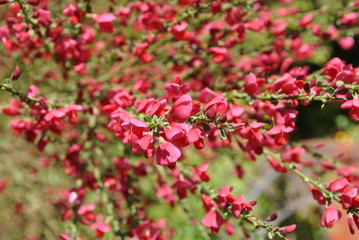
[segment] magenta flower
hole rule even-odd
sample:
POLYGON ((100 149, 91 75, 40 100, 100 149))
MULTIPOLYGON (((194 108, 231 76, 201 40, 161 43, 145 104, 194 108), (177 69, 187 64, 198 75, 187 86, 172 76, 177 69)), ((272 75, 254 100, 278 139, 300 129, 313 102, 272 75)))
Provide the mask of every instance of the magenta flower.
POLYGON ((192 99, 189 95, 185 94, 186 95, 183 95, 175 101, 170 111, 170 115, 174 121, 179 122, 185 122, 188 118, 190 115, 192 111, 192 99))
POLYGON ((213 234, 217 233, 221 225, 225 222, 221 215, 216 211, 215 210, 211 210, 205 215, 201 222, 204 226, 211 229, 211 231, 213 234))
POLYGON ((156 162, 158 165, 167 166, 172 169, 176 168, 175 167, 176 162, 181 156, 181 151, 175 146, 171 143, 167 141, 163 141, 163 142, 159 144, 156 155, 156 162))
POLYGON ((92 223, 91 228, 96 230, 96 234, 95 237, 98 238, 102 238, 106 232, 110 232, 111 230, 111 228, 108 223, 104 222, 97 222, 93 224, 92 223))
POLYGON ((349 109, 349 117, 354 121, 359 121, 359 99, 354 99, 352 100, 348 100, 344 102, 341 106, 342 109, 349 109))
POLYGON ((341 212, 334 208, 327 207, 322 216, 321 221, 321 226, 324 227, 330 228, 333 227, 334 223, 339 221, 341 217, 341 212))
POLYGON ((95 20, 99 25, 102 32, 110 33, 114 31, 114 27, 113 27, 112 23, 116 18, 117 17, 113 14, 109 13, 106 13, 99 15, 95 20))

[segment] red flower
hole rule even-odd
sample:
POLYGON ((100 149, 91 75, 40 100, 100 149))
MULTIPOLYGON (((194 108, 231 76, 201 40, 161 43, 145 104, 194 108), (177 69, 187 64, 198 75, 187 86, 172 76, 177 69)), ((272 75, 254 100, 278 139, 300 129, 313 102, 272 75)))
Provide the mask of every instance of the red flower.
POLYGON ((205 215, 201 222, 205 227, 210 228, 212 233, 215 234, 217 233, 221 225, 225 222, 221 215, 216 211, 215 210, 211 210, 205 215))
POLYGON ((355 42, 353 38, 351 37, 345 36, 347 37, 341 37, 338 41, 338 43, 343 50, 349 50, 353 48, 355 44, 355 42))
POLYGON ((321 219, 321 226, 324 227, 330 228, 333 227, 334 223, 339 221, 341 217, 341 212, 334 208, 332 208, 328 207, 324 212, 321 219))
POLYGON ((351 12, 347 14, 346 14, 342 17, 341 22, 342 24, 349 27, 350 26, 352 26, 358 23, 359 17, 359 13, 357 12, 351 12))
POLYGON ((228 107, 228 104, 225 98, 220 95, 218 95, 214 98, 204 106, 203 110, 209 118, 214 118, 217 114, 221 114, 225 113, 228 107))
POLYGON ((232 204, 232 212, 234 216, 234 217, 238 219, 241 213, 242 213, 244 201, 245 200, 244 195, 242 195, 238 197, 232 204))
POLYGON ((349 181, 345 178, 340 178, 342 179, 338 179, 329 184, 329 185, 328 189, 333 192, 339 192, 347 186, 349 185, 349 181))
POLYGON ((279 231, 287 234, 291 233, 296 229, 296 225, 295 224, 291 224, 293 225, 286 226, 279 229, 279 231))
POLYGON ((110 232, 111 230, 111 228, 108 223, 104 222, 97 222, 95 223, 90 226, 91 228, 96 230, 96 233, 95 237, 98 238, 102 238, 106 232, 110 232))
POLYGON ((255 95, 255 96, 260 94, 260 88, 264 83, 264 79, 262 78, 257 79, 255 75, 252 73, 251 72, 245 80, 245 92, 251 95, 255 95))
POLYGON ((274 169, 278 172, 282 173, 286 173, 287 171, 287 169, 277 161, 277 160, 270 156, 267 156, 268 161, 274 169))
POLYGON ((100 27, 101 31, 105 32, 110 33, 114 31, 114 27, 113 27, 112 23, 116 18, 117 17, 113 14, 109 13, 105 13, 96 17, 95 21, 100 25, 100 27))
POLYGON ((213 60, 215 63, 219 63, 223 61, 227 58, 229 57, 229 53, 227 48, 223 47, 211 47, 209 50, 209 52, 213 54, 213 60))
POLYGON ((349 109, 349 117, 354 121, 359 121, 359 99, 355 99, 351 100, 348 100, 344 102, 341 106, 341 109, 349 109))
POLYGON ((16 116, 21 114, 22 112, 22 108, 21 101, 20 103, 17 99, 13 98, 10 102, 10 106, 7 108, 5 108, 2 110, 4 114, 8 115, 9 116, 16 116))
POLYGON ((322 193, 316 188, 312 186, 311 185, 311 190, 313 197, 319 204, 323 205, 327 202, 326 201, 322 193))
POLYGON ((347 221, 349 229, 351 233, 351 234, 355 234, 355 224, 356 226, 354 219, 351 215, 349 215, 347 221))
POLYGON ((234 188, 228 185, 222 188, 221 187, 220 193, 218 195, 218 202, 221 208, 224 208, 227 203, 233 203, 236 197, 236 196, 230 193, 230 191, 234 188))
POLYGON ((192 99, 189 95, 185 94, 175 101, 170 111, 170 115, 174 121, 180 122, 184 122, 187 120, 191 113, 193 104, 192 103, 192 99))
POLYGON ((176 162, 181 156, 181 151, 171 143, 167 141, 162 141, 164 142, 160 143, 157 149, 156 158, 156 162, 158 165, 167 166, 172 169, 174 169, 176 164, 176 162))

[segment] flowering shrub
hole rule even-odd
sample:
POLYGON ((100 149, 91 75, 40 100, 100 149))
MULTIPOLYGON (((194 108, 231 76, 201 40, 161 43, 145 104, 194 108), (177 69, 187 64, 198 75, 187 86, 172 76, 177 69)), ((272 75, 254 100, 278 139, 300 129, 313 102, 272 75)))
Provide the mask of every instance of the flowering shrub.
MULTIPOLYGON (((359 1, 333 1, 322 6, 313 1, 216 0, 142 1, 94 1, 0 0, 3 19, 0 27, 1 51, 0 72, 3 77, 0 90, 13 96, 2 112, 11 118, 10 126, 14 134, 25 139, 42 153, 41 164, 54 171, 63 171, 71 182, 69 189, 57 189, 52 204, 57 207, 58 219, 66 223, 56 235, 63 240, 92 238, 117 239, 170 239, 178 237, 184 229, 194 228, 193 239, 229 236, 250 236, 257 229, 264 229, 269 239, 286 239, 298 228, 295 221, 280 225, 271 223, 282 216, 272 209, 261 216, 255 213, 264 203, 258 198, 248 199, 241 186, 225 180, 231 172, 236 179, 246 178, 246 171, 253 169, 246 160, 273 167, 264 171, 298 176, 323 212, 316 225, 331 229, 342 217, 347 219, 350 233, 354 233, 359 227, 358 173, 356 168, 320 153, 314 148, 293 140, 290 135, 299 130, 296 124, 299 106, 317 102, 327 105, 339 102, 342 109, 348 109, 351 121, 359 121, 359 69, 337 57, 330 58, 330 46, 335 43, 345 51, 355 47, 354 36, 359 32, 359 1), (187 225, 173 227, 178 209, 188 217, 187 225), (329 171, 334 178, 328 182, 321 177, 329 171), (168 209, 168 213, 155 217, 157 209, 168 209), (227 168, 227 175, 218 175, 222 168, 227 168), (232 161, 224 162, 223 157, 228 156, 232 161)), ((6 191, 8 182, 4 178, 0 182, 0 192, 6 191)))

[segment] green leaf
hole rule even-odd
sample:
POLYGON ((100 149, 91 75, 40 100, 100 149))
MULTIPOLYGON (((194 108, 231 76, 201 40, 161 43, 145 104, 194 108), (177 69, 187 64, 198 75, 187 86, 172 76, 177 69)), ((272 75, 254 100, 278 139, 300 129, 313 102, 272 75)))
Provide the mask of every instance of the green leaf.
POLYGON ((9 86, 11 86, 12 80, 8 78, 4 80, 4 85, 9 86))
POLYGON ((151 122, 152 118, 150 116, 146 115, 143 117, 143 118, 145 122, 151 122))
POLYGON ((268 234, 267 234, 269 239, 273 239, 274 237, 274 233, 272 232, 268 232, 268 234))
POLYGON ((222 139, 227 139, 227 133, 225 129, 223 128, 221 128, 220 131, 220 135, 222 139))
POLYGON ((156 127, 156 124, 154 123, 150 123, 148 126, 148 128, 152 128, 156 127))
POLYGON ((340 86, 344 84, 344 82, 342 81, 337 81, 336 84, 338 86, 340 86))
POLYGON ((208 124, 204 123, 202 123, 202 126, 205 131, 210 131, 210 126, 208 124))
POLYGON ((328 93, 331 95, 333 95, 335 90, 333 87, 329 87, 328 89, 328 93))

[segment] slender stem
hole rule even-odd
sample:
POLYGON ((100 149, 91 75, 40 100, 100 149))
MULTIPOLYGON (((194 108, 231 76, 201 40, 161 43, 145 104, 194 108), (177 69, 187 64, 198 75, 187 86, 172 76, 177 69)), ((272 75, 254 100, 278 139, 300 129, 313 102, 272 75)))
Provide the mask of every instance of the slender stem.
MULTIPOLYGON (((295 165, 282 161, 282 159, 276 154, 266 149, 263 151, 268 155, 274 158, 279 162, 288 170, 292 172, 302 179, 305 182, 310 184, 316 188, 323 194, 326 199, 330 200, 334 200, 338 202, 339 203, 341 203, 341 197, 337 195, 333 192, 325 188, 322 183, 319 182, 310 178, 302 172, 297 169, 295 165)), ((358 209, 351 207, 348 210, 348 212, 359 214, 359 209, 358 209)))
POLYGON ((12 95, 17 97, 26 102, 27 104, 36 103, 39 101, 37 98, 28 97, 26 94, 21 93, 16 90, 12 88, 12 86, 0 83, 0 90, 4 90, 12 94, 12 95))
POLYGON ((228 95, 233 97, 237 99, 251 99, 251 100, 255 99, 272 101, 289 100, 299 100, 318 101, 325 102, 330 101, 334 101, 347 100, 344 98, 339 98, 331 96, 309 96, 305 94, 302 94, 294 96, 288 96, 283 94, 277 95, 279 94, 265 94, 257 95, 257 96, 246 94, 248 93, 239 92, 235 90, 236 91, 233 91, 229 94, 228 95))

